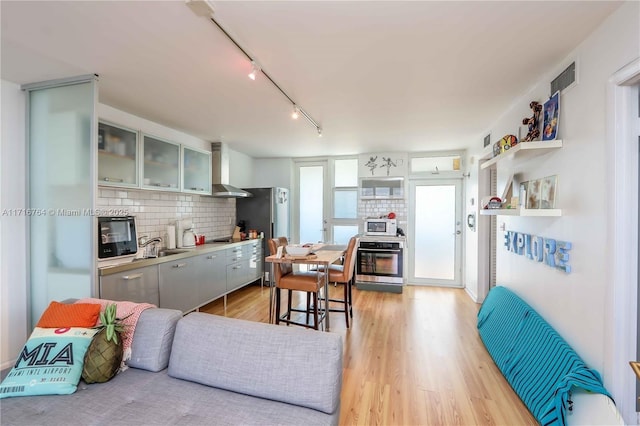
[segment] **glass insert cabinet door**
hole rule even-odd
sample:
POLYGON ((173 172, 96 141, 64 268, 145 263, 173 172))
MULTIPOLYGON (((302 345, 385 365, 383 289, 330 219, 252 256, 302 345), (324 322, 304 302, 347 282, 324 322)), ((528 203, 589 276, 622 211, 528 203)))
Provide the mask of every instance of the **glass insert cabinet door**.
POLYGON ((133 130, 103 122, 100 122, 98 128, 98 184, 103 185, 127 186, 138 187, 138 158, 137 154, 138 138, 138 132, 133 130))
POLYGON ((211 153, 209 152, 196 150, 188 147, 183 147, 183 191, 204 194, 211 194, 211 153))
POLYGON ((148 189, 159 189, 167 191, 180 191, 180 145, 147 135, 143 135, 143 153, 144 157, 143 166, 144 174, 142 187, 148 189))

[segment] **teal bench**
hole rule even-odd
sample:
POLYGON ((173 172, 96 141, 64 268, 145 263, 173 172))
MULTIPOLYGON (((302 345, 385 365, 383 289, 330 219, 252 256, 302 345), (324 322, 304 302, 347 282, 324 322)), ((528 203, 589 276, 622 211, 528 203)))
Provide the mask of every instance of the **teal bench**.
POLYGON ((562 337, 532 308, 509 289, 499 286, 491 290, 479 310, 477 326, 482 341, 498 367, 511 386, 541 425, 565 425, 567 410, 571 410, 571 390, 575 387, 612 397, 604 387, 600 376, 597 371, 590 369, 562 337))

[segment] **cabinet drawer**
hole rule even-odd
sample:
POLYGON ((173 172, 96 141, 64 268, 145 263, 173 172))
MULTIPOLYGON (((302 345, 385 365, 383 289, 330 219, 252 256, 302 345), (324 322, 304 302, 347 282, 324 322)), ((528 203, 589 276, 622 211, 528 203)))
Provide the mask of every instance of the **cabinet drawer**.
POLYGON ((159 306, 159 291, 158 270, 158 266, 150 266, 142 268, 136 269, 117 274, 101 276, 99 281, 100 285, 100 298, 109 300, 122 301, 130 301, 138 303, 150 303, 159 306))

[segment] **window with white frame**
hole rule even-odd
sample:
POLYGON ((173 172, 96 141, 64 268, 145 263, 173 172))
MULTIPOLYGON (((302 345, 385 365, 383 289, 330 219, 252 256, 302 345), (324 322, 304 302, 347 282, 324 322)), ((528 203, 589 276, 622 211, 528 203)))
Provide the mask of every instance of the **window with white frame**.
POLYGON ((336 244, 347 244, 350 237, 358 233, 357 209, 358 195, 358 167, 357 158, 334 159, 333 188, 333 209, 332 228, 333 242, 336 244))

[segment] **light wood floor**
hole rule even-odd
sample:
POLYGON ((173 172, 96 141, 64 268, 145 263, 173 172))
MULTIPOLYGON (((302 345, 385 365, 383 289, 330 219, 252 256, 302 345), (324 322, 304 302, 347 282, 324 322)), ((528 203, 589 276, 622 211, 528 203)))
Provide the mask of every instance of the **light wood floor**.
MULTIPOLYGON (((521 425, 536 424, 535 420, 505 380, 484 348, 476 330, 476 316, 478 307, 462 289, 405 286, 403 294, 396 294, 353 290, 354 305, 353 322, 350 329, 346 329, 343 313, 331 313, 331 332, 341 333, 344 340, 344 367, 340 425, 521 425)), ((269 288, 252 285, 229 295, 226 312, 221 299, 204 307, 200 311, 232 317, 268 323, 269 288)), ((341 297, 342 287, 330 289, 341 297)))

